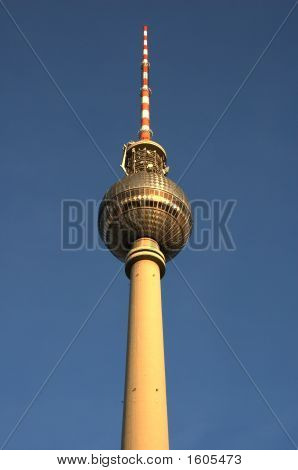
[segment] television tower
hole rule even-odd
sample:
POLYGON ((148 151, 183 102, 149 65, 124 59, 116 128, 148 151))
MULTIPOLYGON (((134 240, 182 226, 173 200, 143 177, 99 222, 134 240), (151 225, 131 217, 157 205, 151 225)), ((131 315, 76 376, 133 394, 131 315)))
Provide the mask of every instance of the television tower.
POLYGON ((114 255, 125 263, 125 270, 130 282, 130 292, 125 389, 122 436, 122 449, 142 450, 169 449, 163 334, 160 278, 165 274, 165 263, 178 254, 189 238, 192 222, 190 204, 182 189, 167 177, 168 169, 166 152, 162 146, 152 140, 152 132, 150 128, 150 101, 148 47, 148 27, 144 25, 143 36, 143 46, 141 100, 141 127, 139 133, 139 140, 124 144, 122 166, 125 176, 107 191, 100 205, 98 223, 100 236, 105 244, 114 255))

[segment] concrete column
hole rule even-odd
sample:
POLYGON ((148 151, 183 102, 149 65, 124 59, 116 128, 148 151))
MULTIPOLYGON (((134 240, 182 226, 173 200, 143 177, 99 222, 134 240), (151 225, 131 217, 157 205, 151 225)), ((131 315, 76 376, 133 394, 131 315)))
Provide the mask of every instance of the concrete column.
POLYGON ((130 450, 154 450, 169 449, 164 354, 160 279, 165 271, 165 259, 156 242, 149 238, 143 238, 136 241, 126 260, 126 272, 130 279, 130 295, 125 392, 122 438, 122 449, 130 450))

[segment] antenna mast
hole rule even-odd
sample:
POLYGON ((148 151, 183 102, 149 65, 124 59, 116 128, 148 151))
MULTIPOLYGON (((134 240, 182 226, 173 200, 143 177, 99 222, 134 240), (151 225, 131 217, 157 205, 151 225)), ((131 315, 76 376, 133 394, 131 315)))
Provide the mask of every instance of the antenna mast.
POLYGON ((139 136, 140 140, 151 140, 152 132, 150 128, 150 99, 151 91, 149 87, 149 71, 150 65, 148 59, 148 26, 144 26, 143 31, 143 58, 141 67, 142 73, 141 99, 141 128, 139 132, 139 136))
POLYGON ((126 175, 145 171, 150 172, 167 174, 169 170, 167 162, 166 152, 162 146, 151 139, 153 134, 150 128, 150 100, 151 90, 149 87, 149 74, 150 64, 148 60, 148 26, 143 26, 143 51, 141 67, 141 88, 140 92, 141 98, 141 127, 138 135, 139 141, 131 141, 123 146, 123 156, 121 166, 126 175))

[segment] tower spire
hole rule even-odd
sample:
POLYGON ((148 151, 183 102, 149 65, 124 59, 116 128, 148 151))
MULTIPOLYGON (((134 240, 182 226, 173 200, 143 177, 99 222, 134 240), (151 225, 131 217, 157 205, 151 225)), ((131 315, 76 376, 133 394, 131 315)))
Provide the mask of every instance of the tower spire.
POLYGON ((141 128, 139 132, 139 136, 140 140, 150 140, 152 133, 150 126, 150 97, 151 91, 149 87, 149 71, 150 65, 148 59, 148 26, 143 26, 143 58, 141 68, 142 72, 141 101, 141 128))

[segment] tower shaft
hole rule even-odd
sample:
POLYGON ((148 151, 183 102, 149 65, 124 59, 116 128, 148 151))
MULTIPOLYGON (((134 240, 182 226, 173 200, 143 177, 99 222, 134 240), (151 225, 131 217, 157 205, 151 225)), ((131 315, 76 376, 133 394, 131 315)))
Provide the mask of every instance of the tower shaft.
POLYGON ((126 259, 126 271, 130 278, 130 294, 126 370, 125 393, 122 438, 122 449, 140 450, 153 449, 160 450, 169 448, 164 354, 161 291, 160 278, 164 272, 165 261, 157 243, 149 238, 143 238, 136 241, 126 259))

